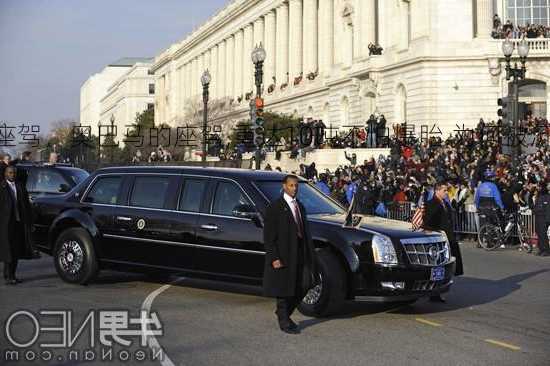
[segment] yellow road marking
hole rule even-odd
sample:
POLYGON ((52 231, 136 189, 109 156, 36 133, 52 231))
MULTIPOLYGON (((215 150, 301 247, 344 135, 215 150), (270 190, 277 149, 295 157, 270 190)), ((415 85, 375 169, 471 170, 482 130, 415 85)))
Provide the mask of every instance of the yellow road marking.
POLYGON ((498 341, 491 339, 485 339, 485 343, 486 342, 499 346, 513 350, 515 350, 516 351, 521 349, 520 347, 506 343, 498 341))
POLYGON ((437 327, 442 326, 442 324, 428 320, 421 318, 415 318, 415 320, 421 323, 437 327))

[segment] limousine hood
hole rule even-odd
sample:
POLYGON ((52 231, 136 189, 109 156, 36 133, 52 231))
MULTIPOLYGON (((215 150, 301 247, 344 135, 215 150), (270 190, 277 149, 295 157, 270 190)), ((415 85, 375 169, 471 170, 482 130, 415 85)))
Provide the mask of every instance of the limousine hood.
MULTIPOLYGON (((362 219, 357 227, 355 228, 367 230, 386 235, 393 238, 409 238, 424 237, 430 234, 434 235, 439 233, 420 231, 413 231, 412 228, 411 223, 402 221, 378 217, 379 216, 363 215, 359 215, 355 214, 354 216, 358 216, 362 219)), ((313 220, 327 222, 327 223, 343 225, 346 218, 346 214, 332 215, 319 214, 315 215, 308 215, 308 218, 313 220)))

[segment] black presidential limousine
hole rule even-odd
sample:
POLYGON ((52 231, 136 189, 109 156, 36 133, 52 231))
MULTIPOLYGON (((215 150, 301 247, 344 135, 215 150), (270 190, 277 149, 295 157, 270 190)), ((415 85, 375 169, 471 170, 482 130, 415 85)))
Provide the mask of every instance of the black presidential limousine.
MULTIPOLYGON (((180 273, 191 276, 261 285, 265 256, 263 241, 263 215, 269 202, 276 199, 282 192, 282 173, 239 169, 182 167, 118 167, 98 170, 67 193, 60 196, 37 198, 34 202, 36 213, 35 242, 39 249, 53 256, 57 272, 64 281, 81 284, 92 281, 100 269, 135 270, 156 274, 180 273)), ((368 216, 356 216, 350 221, 345 209, 304 180, 300 180, 298 198, 305 207, 319 261, 321 283, 306 295, 299 308, 304 314, 320 316, 335 312, 345 299, 368 301, 393 301, 412 302, 421 297, 449 290, 456 261, 450 254, 448 240, 443 232, 413 232, 408 223, 368 216)))

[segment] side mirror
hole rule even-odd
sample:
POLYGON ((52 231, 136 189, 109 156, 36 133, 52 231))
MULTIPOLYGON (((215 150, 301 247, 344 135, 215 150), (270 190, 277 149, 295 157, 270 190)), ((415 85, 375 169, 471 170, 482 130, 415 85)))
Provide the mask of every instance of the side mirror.
POLYGON ((68 184, 63 183, 61 184, 60 184, 59 188, 59 192, 64 193, 66 193, 70 191, 71 189, 68 184))
POLYGON ((243 218, 251 218, 258 213, 256 212, 255 208, 251 205, 238 205, 233 208, 232 212, 233 216, 243 218))
POLYGON ((243 218, 251 219, 254 223, 255 225, 259 227, 263 227, 263 222, 261 216, 252 205, 236 205, 232 211, 233 215, 233 216, 243 218))

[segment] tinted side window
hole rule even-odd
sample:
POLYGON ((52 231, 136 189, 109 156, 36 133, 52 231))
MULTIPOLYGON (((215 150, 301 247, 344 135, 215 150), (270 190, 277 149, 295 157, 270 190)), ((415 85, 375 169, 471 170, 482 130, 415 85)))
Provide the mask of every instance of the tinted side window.
POLYGON ((54 170, 48 169, 31 169, 27 179, 27 188, 30 192, 51 193, 62 193, 61 185, 69 186, 68 182, 65 179, 60 173, 54 170))
POLYGON ((179 211, 199 212, 201 204, 204 191, 206 187, 206 181, 202 180, 197 180, 185 179, 184 185, 182 193, 180 197, 179 207, 179 211))
POLYGON ((122 177, 104 177, 97 180, 87 195, 85 201, 87 202, 103 204, 116 204, 120 188, 122 181, 122 177))
POLYGON ((250 204, 249 200, 246 197, 242 191, 235 183, 229 182, 219 182, 216 189, 213 206, 212 213, 215 214, 227 216, 233 216, 232 210, 237 206, 240 205, 250 204))
POLYGON ((153 176, 149 177, 136 177, 134 183, 130 203, 131 206, 150 208, 158 208, 160 209, 164 207, 164 203, 167 195, 170 181, 170 177, 158 177, 153 176))

